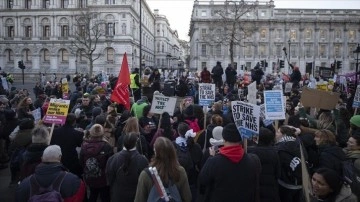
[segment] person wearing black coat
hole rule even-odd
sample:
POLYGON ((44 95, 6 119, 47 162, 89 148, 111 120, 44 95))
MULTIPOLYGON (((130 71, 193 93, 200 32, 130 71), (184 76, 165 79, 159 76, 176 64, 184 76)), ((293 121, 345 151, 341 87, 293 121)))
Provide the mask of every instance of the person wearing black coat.
POLYGON ((233 90, 236 80, 237 73, 235 69, 233 68, 231 64, 228 64, 230 65, 226 68, 225 73, 226 77, 226 81, 229 87, 230 91, 233 90))
POLYGON ((276 148, 271 145, 274 143, 275 135, 272 131, 266 128, 260 128, 258 144, 257 146, 251 147, 248 148, 248 152, 255 154, 259 157, 261 164, 262 169, 260 176, 260 202, 280 202, 278 186, 278 180, 280 176, 281 169, 279 157, 276 148))
POLYGON ((74 128, 76 121, 76 117, 74 113, 69 113, 66 118, 65 125, 61 127, 54 130, 53 133, 50 144, 53 145, 55 144, 60 146, 62 151, 62 157, 61 161, 64 166, 69 169, 69 171, 77 175, 81 178, 82 172, 82 168, 80 164, 76 147, 81 147, 83 140, 83 133, 79 131, 74 128))
POLYGON ((294 67, 293 70, 292 74, 290 76, 290 81, 294 83, 293 84, 292 88, 299 88, 299 82, 300 82, 302 78, 301 77, 301 73, 298 67, 294 67))
POLYGON ((212 77, 214 84, 215 82, 216 87, 220 89, 222 86, 222 76, 224 73, 223 69, 221 65, 221 62, 218 61, 216 65, 217 66, 214 66, 211 72, 212 77))

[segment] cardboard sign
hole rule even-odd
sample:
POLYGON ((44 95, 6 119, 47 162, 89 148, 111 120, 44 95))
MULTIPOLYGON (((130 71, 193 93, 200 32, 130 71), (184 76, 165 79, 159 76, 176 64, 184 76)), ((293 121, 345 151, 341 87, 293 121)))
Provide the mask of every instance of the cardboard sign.
POLYGON ((35 124, 37 124, 41 119, 41 108, 38 108, 32 111, 32 116, 33 114, 35 124))
POLYGON ((322 90, 312 89, 304 87, 302 91, 302 93, 300 101, 304 107, 314 107, 320 109, 331 110, 335 108, 338 102, 340 95, 339 93, 323 91, 322 90))
POLYGON ((285 91, 283 92, 287 93, 291 92, 293 84, 292 82, 289 82, 285 84, 285 91))
POLYGON ((63 99, 69 99, 69 86, 66 78, 63 78, 61 84, 62 93, 63 95, 62 94, 63 99))
POLYGON ((249 103, 253 104, 257 104, 257 96, 256 98, 257 93, 256 82, 252 82, 252 83, 248 85, 248 90, 247 99, 249 103))
POLYGON ((260 107, 256 105, 240 101, 232 101, 231 104, 234 121, 242 137, 246 138, 250 138, 259 134, 260 122, 259 123, 260 113, 260 107))
POLYGON ((154 95, 152 103, 150 112, 157 114, 161 114, 165 112, 168 112, 172 117, 173 115, 176 103, 176 98, 163 96, 159 95, 154 95))
POLYGON ((61 124, 61 125, 65 124, 65 121, 68 113, 68 109, 70 104, 70 100, 56 99, 51 99, 49 105, 47 112, 44 118, 44 122, 47 123, 61 124))
POLYGON ((272 120, 267 120, 265 117, 265 106, 266 105, 262 104, 260 106, 260 117, 264 125, 267 126, 271 125, 273 122, 272 120))
POLYGON ((199 105, 204 106, 208 106, 215 101, 215 84, 201 83, 199 85, 199 105))
POLYGON ((356 91, 354 98, 352 107, 357 108, 359 108, 360 106, 360 85, 358 85, 356 91))
POLYGON ((284 96, 283 98, 282 91, 278 90, 272 90, 270 91, 264 91, 264 95, 265 113, 265 118, 269 120, 281 120, 285 119, 284 96))

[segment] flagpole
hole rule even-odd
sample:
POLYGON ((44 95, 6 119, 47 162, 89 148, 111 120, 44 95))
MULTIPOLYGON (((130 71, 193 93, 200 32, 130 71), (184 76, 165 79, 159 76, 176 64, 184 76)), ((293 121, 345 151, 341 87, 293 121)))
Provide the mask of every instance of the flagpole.
MULTIPOLYGON (((140 10, 139 8, 140 12, 139 27, 140 32, 139 41, 139 45, 140 47, 139 46, 140 52, 139 50, 140 55, 139 62, 140 65, 139 70, 139 81, 141 81, 142 75, 142 0, 139 0, 140 6, 140 10)), ((141 87, 140 85, 140 98, 142 93, 141 87)))

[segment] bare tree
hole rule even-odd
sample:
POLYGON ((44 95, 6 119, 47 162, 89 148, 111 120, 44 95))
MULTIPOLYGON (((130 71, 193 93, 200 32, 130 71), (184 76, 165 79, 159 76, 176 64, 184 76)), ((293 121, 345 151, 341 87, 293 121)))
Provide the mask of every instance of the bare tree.
MULTIPOLYGON (((230 59, 232 66, 234 66, 234 49, 238 46, 244 46, 245 41, 251 42, 248 36, 251 36, 255 29, 254 23, 249 23, 249 19, 243 19, 243 17, 255 12, 258 5, 258 3, 253 1, 235 1, 237 0, 230 1, 226 0, 224 5, 217 5, 212 12, 212 15, 215 16, 215 20, 209 28, 210 30, 208 34, 204 38, 207 43, 211 46, 223 45, 228 46, 229 53, 230 59)), ((255 45, 252 42, 251 45, 255 45)))
POLYGON ((105 24, 104 20, 100 19, 99 15, 97 13, 88 11, 83 11, 78 15, 74 17, 75 21, 73 29, 74 31, 73 39, 71 43, 71 49, 70 47, 72 53, 77 55, 81 54, 81 56, 86 58, 89 62, 89 75, 91 76, 93 73, 94 62, 101 56, 101 53, 96 53, 96 49, 100 39, 105 33, 105 24))

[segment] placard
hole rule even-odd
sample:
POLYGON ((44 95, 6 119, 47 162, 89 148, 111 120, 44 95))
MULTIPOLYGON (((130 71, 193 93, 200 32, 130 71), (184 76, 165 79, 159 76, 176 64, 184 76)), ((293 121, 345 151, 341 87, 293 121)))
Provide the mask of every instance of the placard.
POLYGON ((165 112, 168 112, 172 117, 173 115, 176 103, 176 98, 163 96, 159 95, 154 95, 152 102, 151 108, 150 112, 157 114, 161 114, 165 112))
POLYGON ((204 106, 208 106, 215 101, 215 84, 204 83, 200 83, 199 86, 199 105, 204 106))
POLYGON ((339 93, 323 91, 322 90, 312 89, 304 87, 302 90, 302 92, 300 101, 304 107, 314 107, 320 109, 331 110, 335 108, 339 100, 340 95, 339 93))
POLYGON ((257 96, 256 98, 257 92, 256 83, 255 81, 253 82, 252 83, 248 85, 248 90, 247 99, 249 103, 253 104, 257 104, 257 96))
POLYGON ((281 120, 285 119, 285 115, 284 100, 282 93, 282 91, 278 90, 272 90, 270 91, 264 91, 264 95, 265 113, 265 118, 269 120, 281 120))
POLYGON ((293 84, 292 82, 289 82, 285 84, 285 91, 283 92, 287 93, 291 92, 293 84))
POLYGON ((66 118, 68 113, 69 103, 70 105, 70 100, 56 99, 51 99, 49 105, 47 112, 44 118, 44 123, 48 123, 61 124, 61 125, 65 124, 66 118))
POLYGON ((2 85, 5 90, 9 90, 8 82, 6 78, 7 77, 1 77, 1 79, 2 85))
POLYGON ((360 85, 358 85, 355 93, 352 107, 357 108, 359 108, 360 106, 360 85))
POLYGON ((66 78, 63 78, 61 82, 62 96, 63 99, 69 99, 69 87, 68 82, 66 78))
POLYGON ((260 122, 259 123, 260 113, 260 107, 254 104, 252 104, 240 101, 232 101, 231 104, 234 121, 242 137, 246 138, 250 138, 259 134, 260 122))
POLYGON ((31 112, 34 118, 34 121, 36 125, 41 119, 41 108, 38 108, 32 111, 31 112))
POLYGON ((271 125, 273 122, 272 120, 267 120, 265 117, 265 106, 266 105, 262 104, 260 106, 260 117, 264 125, 267 126, 271 125))

